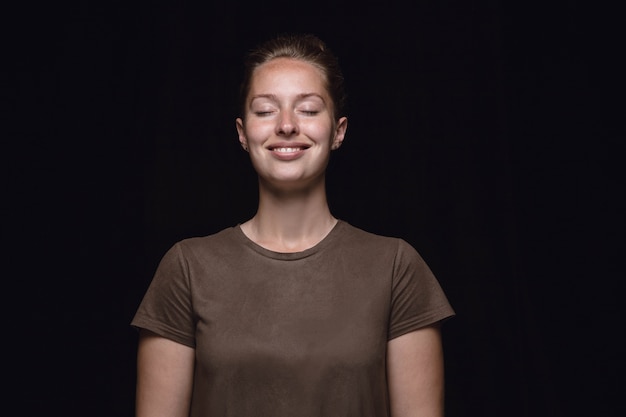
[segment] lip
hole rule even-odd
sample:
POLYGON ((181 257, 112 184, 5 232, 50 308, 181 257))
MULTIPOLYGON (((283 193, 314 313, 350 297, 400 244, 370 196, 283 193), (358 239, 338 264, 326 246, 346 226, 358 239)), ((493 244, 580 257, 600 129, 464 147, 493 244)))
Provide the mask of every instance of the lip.
POLYGON ((272 145, 267 148, 275 158, 286 161, 293 160, 298 158, 302 156, 310 146, 308 145, 296 143, 281 143, 272 145))

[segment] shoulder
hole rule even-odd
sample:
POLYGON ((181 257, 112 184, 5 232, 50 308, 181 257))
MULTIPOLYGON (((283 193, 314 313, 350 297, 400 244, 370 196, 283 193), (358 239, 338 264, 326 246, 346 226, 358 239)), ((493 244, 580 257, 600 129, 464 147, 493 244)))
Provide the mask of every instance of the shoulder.
POLYGON ((375 244, 386 245, 393 244, 398 238, 372 233, 342 220, 339 225, 342 239, 348 239, 357 242, 362 242, 366 244, 375 244))
POLYGON ((208 235, 191 237, 186 238, 176 242, 175 246, 179 246, 182 248, 189 249, 228 244, 236 241, 236 232, 237 226, 229 227, 208 235))
POLYGON ((357 248, 360 250, 373 251, 380 255, 386 254, 395 258, 406 258, 419 261, 421 258, 414 247, 404 239, 400 237, 385 235, 374 233, 352 225, 342 220, 341 237, 342 243, 348 247, 357 248))
POLYGON ((359 243, 367 245, 375 245, 397 249, 401 248, 405 250, 411 250, 413 248, 407 241, 400 237, 393 236, 374 233, 352 225, 345 221, 341 221, 343 239, 348 239, 356 243, 359 243))
POLYGON ((184 258, 193 258, 200 255, 205 256, 212 253, 219 256, 225 253, 233 253, 233 247, 238 245, 237 232, 236 227, 228 227, 215 233, 203 236, 189 237, 178 241, 172 245, 168 251, 168 254, 184 258))

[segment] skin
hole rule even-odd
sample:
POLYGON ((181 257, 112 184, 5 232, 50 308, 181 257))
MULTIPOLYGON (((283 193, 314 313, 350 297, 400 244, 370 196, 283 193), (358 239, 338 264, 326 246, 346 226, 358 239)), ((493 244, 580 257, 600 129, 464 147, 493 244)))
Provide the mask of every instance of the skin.
POLYGON ((392 417, 444 417, 444 363, 440 329, 438 325, 432 325, 403 335, 389 341, 387 349, 387 370, 391 413, 392 417))
MULTIPOLYGON (((333 104, 327 90, 323 73, 316 67, 306 62, 279 57, 260 66, 254 72, 244 117, 236 120, 236 126, 241 146, 247 151, 259 177, 259 206, 254 217, 241 225, 242 231, 257 244, 277 252, 296 252, 312 247, 323 239, 337 222, 330 212, 326 198, 325 173, 331 151, 342 145, 347 127, 347 119, 343 117, 335 121, 333 117, 333 104)), ((392 417, 443 417, 443 358, 439 326, 431 326, 398 337, 388 342, 387 370, 392 417)), ((136 417, 188 417, 192 390, 195 353, 193 349, 143 330, 139 339, 136 417)))
POLYGON ((141 330, 138 347, 137 364, 136 409, 136 417, 188 417, 191 399, 195 356, 195 350, 189 347, 159 336, 146 330, 141 330))
POLYGON ((243 119, 235 120, 241 146, 248 151, 259 178, 259 205, 256 215, 249 221, 242 224, 242 231, 252 240, 269 249, 281 252, 297 252, 312 246, 324 238, 337 221, 330 213, 326 197, 325 182, 325 173, 332 149, 337 149, 343 141, 347 126, 347 118, 343 117, 334 122, 332 101, 327 90, 323 73, 311 64, 293 59, 279 58, 264 64, 255 70, 246 105, 246 112, 243 119), (295 150, 292 152, 276 152, 279 148, 295 150))

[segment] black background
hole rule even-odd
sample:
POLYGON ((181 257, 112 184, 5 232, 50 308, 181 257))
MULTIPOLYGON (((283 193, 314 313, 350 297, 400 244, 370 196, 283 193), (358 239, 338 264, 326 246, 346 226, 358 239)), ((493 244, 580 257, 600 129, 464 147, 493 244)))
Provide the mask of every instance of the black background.
POLYGON ((308 31, 320 35, 339 56, 349 85, 349 127, 345 145, 333 155, 327 179, 332 213, 354 225, 377 233, 403 237, 416 247, 436 273, 458 315, 444 326, 448 416, 624 416, 624 329, 621 302, 624 292, 624 182, 620 175, 624 149, 624 106, 617 11, 578 2, 540 4, 487 1, 431 1, 408 6, 324 4, 113 1, 105 2, 27 4, 5 12, 5 96, 4 207, 5 252, 5 338, 10 400, 16 401, 15 415, 129 416, 133 414, 136 336, 129 323, 162 254, 177 239, 212 233, 250 218, 256 207, 256 179, 245 154, 237 145, 235 103, 242 54, 258 41, 279 31, 308 31))

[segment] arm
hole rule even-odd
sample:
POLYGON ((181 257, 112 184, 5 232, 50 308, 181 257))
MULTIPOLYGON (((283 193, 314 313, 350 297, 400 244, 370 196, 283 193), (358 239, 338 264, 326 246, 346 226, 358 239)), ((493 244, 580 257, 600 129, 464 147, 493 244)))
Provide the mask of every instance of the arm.
POLYGON ((159 336, 146 330, 141 330, 138 347, 137 366, 136 417, 187 417, 189 413, 193 381, 195 350, 189 347, 159 336))
POLYGON ((443 417, 444 395, 443 355, 439 325, 432 325, 395 338, 388 342, 387 361, 387 368, 391 415, 395 417, 443 417))

